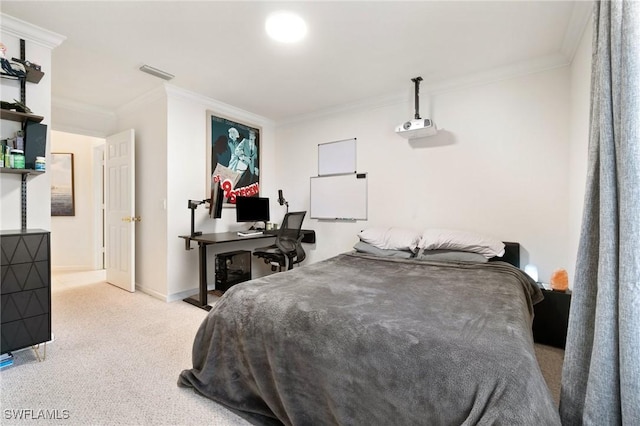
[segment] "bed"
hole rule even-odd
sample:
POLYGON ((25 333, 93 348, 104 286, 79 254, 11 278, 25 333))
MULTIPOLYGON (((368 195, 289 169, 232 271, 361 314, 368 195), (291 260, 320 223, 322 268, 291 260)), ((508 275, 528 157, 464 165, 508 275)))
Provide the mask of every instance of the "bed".
POLYGON ((232 410, 256 425, 459 425, 466 424, 549 425, 560 424, 558 412, 537 364, 531 330, 533 305, 543 297, 537 285, 517 267, 503 261, 475 262, 393 257, 353 251, 289 271, 246 282, 232 287, 215 305, 198 330, 193 347, 193 367, 181 372, 177 385, 190 388, 232 410))

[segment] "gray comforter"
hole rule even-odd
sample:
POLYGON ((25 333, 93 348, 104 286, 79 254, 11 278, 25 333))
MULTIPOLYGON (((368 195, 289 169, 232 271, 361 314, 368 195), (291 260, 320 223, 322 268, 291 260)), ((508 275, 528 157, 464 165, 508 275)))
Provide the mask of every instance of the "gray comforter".
POLYGON ((531 334, 532 304, 542 297, 535 283, 517 268, 502 262, 480 264, 431 262, 382 258, 349 253, 299 268, 234 286, 217 302, 197 332, 193 348, 193 368, 182 372, 178 381, 179 386, 189 387, 235 411, 255 424, 328 425, 452 425, 471 424, 552 425, 560 423, 557 410, 537 364, 531 334))

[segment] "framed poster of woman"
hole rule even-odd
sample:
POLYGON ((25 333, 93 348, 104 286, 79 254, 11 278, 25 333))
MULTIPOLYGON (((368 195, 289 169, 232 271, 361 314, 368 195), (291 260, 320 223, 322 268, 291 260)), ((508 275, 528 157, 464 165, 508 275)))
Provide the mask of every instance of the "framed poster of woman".
POLYGON ((207 152, 207 198, 212 198, 212 189, 219 185, 223 188, 224 206, 230 206, 235 205, 235 197, 240 196, 259 196, 260 190, 260 146, 261 128, 256 126, 232 120, 207 111, 207 133, 208 137, 207 152))

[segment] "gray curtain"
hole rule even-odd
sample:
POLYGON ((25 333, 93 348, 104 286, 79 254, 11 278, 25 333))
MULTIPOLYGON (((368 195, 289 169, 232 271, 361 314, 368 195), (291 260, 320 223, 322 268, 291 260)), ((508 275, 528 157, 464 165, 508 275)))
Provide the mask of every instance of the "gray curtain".
POLYGON ((562 378, 560 413, 564 425, 640 425, 640 1, 595 2, 592 66, 590 131, 588 173, 583 219, 576 270, 562 378))

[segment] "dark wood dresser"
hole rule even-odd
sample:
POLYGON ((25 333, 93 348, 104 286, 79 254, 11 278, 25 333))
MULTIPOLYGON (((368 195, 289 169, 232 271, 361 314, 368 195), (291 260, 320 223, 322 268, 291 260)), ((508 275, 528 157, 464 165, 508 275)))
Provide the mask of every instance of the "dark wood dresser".
POLYGON ((0 350, 2 354, 49 341, 51 337, 51 284, 50 251, 50 232, 36 229, 21 231, 0 231, 1 261, 0 285, 1 289, 1 346, 0 350))

